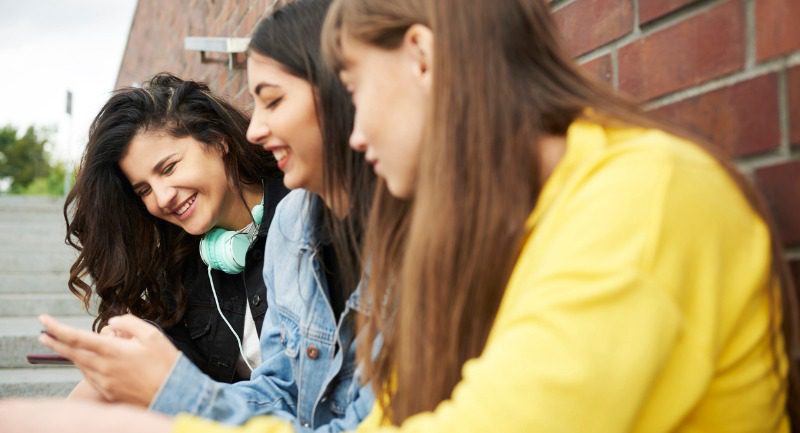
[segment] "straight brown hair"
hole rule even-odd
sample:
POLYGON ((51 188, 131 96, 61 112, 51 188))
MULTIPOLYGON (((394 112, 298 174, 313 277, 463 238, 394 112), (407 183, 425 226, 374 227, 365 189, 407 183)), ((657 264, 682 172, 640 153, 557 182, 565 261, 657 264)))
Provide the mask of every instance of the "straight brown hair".
POLYGON ((524 222, 537 201, 541 188, 535 144, 543 134, 564 135, 569 125, 592 107, 595 122, 658 128, 689 138, 706 149, 730 175, 756 212, 770 228, 772 236, 772 276, 776 290, 771 293, 772 342, 776 374, 780 375, 780 327, 789 359, 787 408, 795 430, 800 429, 797 406, 798 310, 797 297, 772 220, 761 198, 718 148, 657 119, 606 87, 585 77, 562 48, 545 0, 475 0, 466 7, 460 0, 334 0, 323 31, 323 51, 330 66, 338 70, 344 65, 339 40, 341 33, 386 50, 397 49, 410 25, 421 24, 434 30, 434 81, 425 141, 425 158, 421 158, 413 204, 386 197, 382 187, 368 227, 365 254, 370 264, 369 301, 377 310, 364 325, 366 337, 361 341, 360 354, 375 388, 387 417, 397 425, 413 414, 433 409, 448 397, 461 378, 461 365, 482 352, 524 237, 524 222), (380 335, 383 349, 373 358, 372 346, 380 335))

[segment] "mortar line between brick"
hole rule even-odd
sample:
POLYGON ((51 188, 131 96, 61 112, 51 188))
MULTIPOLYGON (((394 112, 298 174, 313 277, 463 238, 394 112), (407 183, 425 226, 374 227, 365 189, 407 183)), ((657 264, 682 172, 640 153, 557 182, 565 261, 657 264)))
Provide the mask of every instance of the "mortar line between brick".
POLYGON ((755 6, 755 0, 745 0, 743 5, 744 9, 744 24, 745 65, 745 69, 750 69, 756 66, 756 40, 757 34, 756 29, 755 6))
POLYGON ((780 141, 780 149, 787 157, 791 155, 790 148, 790 121, 789 114, 788 81, 786 68, 784 68, 778 72, 777 77, 778 117, 779 121, 780 141))
POLYGON ((770 151, 772 152, 755 155, 736 158, 735 162, 739 169, 747 173, 751 173, 755 170, 764 167, 783 163, 787 161, 787 156, 778 150, 770 151))
POLYGON ((561 9, 573 3, 578 0, 553 0, 550 7, 551 13, 561 9))

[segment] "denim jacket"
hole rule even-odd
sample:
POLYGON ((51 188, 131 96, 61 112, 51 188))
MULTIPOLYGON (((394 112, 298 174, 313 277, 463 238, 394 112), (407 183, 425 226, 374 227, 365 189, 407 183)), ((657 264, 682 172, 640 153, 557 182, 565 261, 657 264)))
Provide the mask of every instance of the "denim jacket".
POLYGON ((338 325, 328 299, 327 284, 319 257, 319 248, 314 239, 313 216, 310 211, 310 194, 300 189, 292 192, 279 204, 267 237, 263 274, 267 290, 268 307, 261 332, 262 364, 255 369, 249 381, 230 384, 216 382, 205 375, 184 356, 180 355, 170 374, 151 404, 150 409, 170 415, 186 412, 230 424, 241 424, 255 415, 272 414, 294 422, 298 431, 336 432, 354 429, 372 408, 374 397, 368 385, 361 385, 356 373, 355 314, 367 312, 359 302, 359 289, 347 300, 338 325))

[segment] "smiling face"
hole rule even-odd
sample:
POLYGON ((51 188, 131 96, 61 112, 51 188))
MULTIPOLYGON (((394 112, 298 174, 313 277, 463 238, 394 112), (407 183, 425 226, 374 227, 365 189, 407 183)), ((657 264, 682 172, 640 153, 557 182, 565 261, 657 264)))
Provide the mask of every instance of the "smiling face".
POLYGON ((252 143, 260 145, 266 150, 272 152, 278 162, 278 166, 284 173, 284 183, 288 189, 303 188, 318 194, 323 194, 323 160, 322 155, 323 143, 316 110, 314 89, 309 82, 289 73, 277 62, 265 56, 251 51, 247 63, 248 87, 254 102, 253 114, 247 133, 248 140, 252 143))
POLYGON ((143 201, 149 213, 156 217, 178 226, 190 234, 200 235, 217 226, 229 229, 239 229, 250 220, 237 192, 230 189, 222 157, 222 151, 204 144, 191 137, 176 138, 162 131, 145 131, 137 134, 130 143, 118 165, 132 186, 133 190, 143 201))
POLYGON ((375 173, 384 179, 391 194, 397 197, 406 198, 412 196, 415 187, 421 142, 428 110, 431 74, 429 58, 428 34, 418 33, 425 28, 410 28, 400 47, 389 50, 366 44, 342 33, 341 46, 346 68, 340 73, 340 77, 351 93, 356 107, 355 125, 349 144, 356 150, 365 152, 365 157, 374 167, 375 173))

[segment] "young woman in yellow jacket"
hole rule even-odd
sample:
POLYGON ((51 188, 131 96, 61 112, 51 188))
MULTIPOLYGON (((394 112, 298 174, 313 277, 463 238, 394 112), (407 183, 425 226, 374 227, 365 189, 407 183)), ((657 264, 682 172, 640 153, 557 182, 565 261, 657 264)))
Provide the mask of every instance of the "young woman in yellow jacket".
MULTIPOLYGON (((366 372, 382 399, 359 432, 787 432, 797 428, 797 298, 764 206, 749 185, 714 148, 658 122, 634 106, 584 78, 560 48, 546 2, 536 0, 398 0, 337 0, 329 13, 324 34, 328 57, 353 95, 358 114, 350 145, 365 154, 386 186, 377 200, 367 236, 372 313, 361 354, 366 372), (378 336, 382 345, 376 356, 370 349, 378 336)), ((187 416, 169 420, 119 408, 101 415, 148 432, 289 432, 292 428, 278 419, 258 418, 235 430, 187 416)), ((90 413, 93 406, 6 404, 0 415, 21 417, 32 408, 90 413)))

